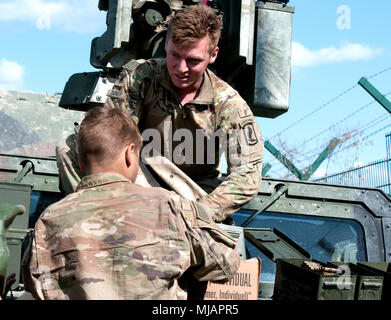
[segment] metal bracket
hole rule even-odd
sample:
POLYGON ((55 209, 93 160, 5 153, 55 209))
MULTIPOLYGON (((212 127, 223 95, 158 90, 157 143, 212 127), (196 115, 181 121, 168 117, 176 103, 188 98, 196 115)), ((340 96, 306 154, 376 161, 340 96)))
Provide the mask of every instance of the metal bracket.
POLYGON ((103 104, 106 102, 107 98, 107 94, 113 87, 115 82, 115 78, 103 77, 99 77, 97 81, 97 83, 91 97, 90 102, 100 103, 103 104))
POLYGON ((287 185, 281 184, 279 188, 268 200, 261 208, 252 215, 240 226, 245 227, 249 224, 250 223, 251 223, 260 212, 264 211, 269 207, 276 201, 287 191, 288 187, 287 185))
POLYGON ((362 77, 359 81, 358 84, 362 87, 383 107, 390 113, 391 113, 391 102, 373 86, 366 78, 362 77))
POLYGON ((246 240, 247 240, 270 259, 275 262, 278 259, 284 258, 295 259, 308 259, 312 256, 308 252, 301 247, 279 230, 275 228, 273 230, 265 228, 244 228, 244 235, 246 240))
POLYGON ((27 161, 22 164, 22 168, 21 170, 17 172, 17 176, 14 178, 14 182, 19 183, 20 183, 25 176, 31 171, 33 170, 33 166, 32 162, 28 161, 27 161))

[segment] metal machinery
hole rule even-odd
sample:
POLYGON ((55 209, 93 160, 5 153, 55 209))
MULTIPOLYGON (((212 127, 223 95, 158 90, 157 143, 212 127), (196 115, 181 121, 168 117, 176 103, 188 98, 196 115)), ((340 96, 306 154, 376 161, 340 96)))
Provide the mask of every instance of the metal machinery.
MULTIPOLYGON (((255 116, 269 117, 273 118, 287 111, 289 102, 292 16, 294 8, 286 5, 286 1, 262 1, 244 0, 238 1, 221 0, 206 2, 222 14, 224 26, 223 32, 219 45, 220 49, 218 58, 212 67, 216 74, 234 86, 251 106, 255 116)), ((167 22, 172 14, 181 9, 185 5, 200 3, 200 0, 176 1, 178 0, 129 1, 99 0, 99 9, 107 11, 107 32, 92 40, 90 59, 91 65, 104 71, 118 68, 135 58, 164 57, 164 42, 167 22)), ((79 73, 72 76, 66 85, 59 104, 61 107, 77 110, 86 110, 91 105, 104 103, 107 91, 112 88, 114 80, 103 76, 101 72, 94 73, 79 73)))
MULTIPOLYGON (((163 0, 99 0, 98 8, 107 12, 106 19, 107 31, 91 41, 90 63, 100 71, 79 73, 71 76, 66 84, 61 97, 25 96, 16 93, 0 94, 0 123, 14 126, 7 133, 5 146, 0 145, 0 294, 6 274, 17 272, 17 282, 13 285, 14 295, 23 291, 23 284, 19 275, 19 267, 25 246, 24 239, 33 228, 38 217, 48 205, 62 198, 58 185, 58 173, 54 155, 54 145, 69 134, 73 121, 80 121, 85 110, 105 102, 107 91, 112 88, 114 79, 105 76, 105 71, 118 68, 135 58, 164 57, 164 42, 167 23, 172 15, 184 6, 202 2, 213 7, 222 14, 224 29, 220 43, 219 57, 213 66, 213 71, 239 91, 251 107, 256 116, 274 118, 288 111, 289 101, 292 19, 294 8, 285 1, 272 0, 266 1, 244 0, 191 1, 163 0), (22 118, 20 110, 28 107, 29 101, 34 101, 35 110, 43 110, 43 114, 35 119, 43 128, 30 119, 22 118), (20 108, 12 114, 1 104, 4 99, 20 108), (26 212, 11 222, 16 214, 24 211, 15 205, 23 205, 26 212), (10 252, 9 256, 4 244, 6 240, 10 252)), ((313 260, 324 265, 330 262, 353 264, 375 262, 387 264, 383 269, 384 290, 391 260, 391 200, 382 190, 311 182, 280 180, 264 177, 258 196, 233 215, 243 259, 259 257, 263 260, 260 281, 260 299, 271 299, 288 297, 300 299, 305 295, 297 289, 299 282, 291 278, 295 275, 301 274, 301 280, 309 277, 300 265, 292 261, 313 260)), ((304 298, 323 299, 349 299, 357 296, 345 294, 328 277, 319 279, 311 285, 317 293, 308 293, 304 298), (330 287, 330 293, 323 289, 330 287)), ((370 296, 381 298, 380 293, 370 296)))

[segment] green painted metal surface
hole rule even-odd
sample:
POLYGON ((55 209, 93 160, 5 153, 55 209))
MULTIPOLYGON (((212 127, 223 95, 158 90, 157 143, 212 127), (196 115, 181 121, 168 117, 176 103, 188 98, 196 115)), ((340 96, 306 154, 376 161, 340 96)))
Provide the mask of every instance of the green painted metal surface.
POLYGON ((379 275, 374 272, 359 265, 351 263, 341 262, 330 262, 329 265, 336 267, 338 267, 345 272, 355 274, 357 277, 356 287, 355 294, 355 300, 381 300, 383 288, 383 276, 379 275))
POLYGON ((313 181, 337 184, 355 186, 378 188, 382 190, 386 193, 391 196, 391 158, 389 158, 368 163, 359 167, 329 175, 315 180, 313 181))
POLYGON ((307 170, 304 174, 301 180, 307 181, 312 175, 319 167, 325 159, 327 159, 334 150, 336 146, 340 143, 340 139, 335 138, 330 141, 330 142, 326 148, 322 151, 314 162, 307 170))
POLYGON ((267 173, 271 168, 273 166, 268 163, 266 163, 263 168, 262 171, 262 176, 266 176, 267 173))
POLYGON ((264 147, 274 156, 290 171, 297 177, 301 180, 303 179, 301 179, 303 175, 301 171, 288 159, 276 148, 267 140, 265 140, 264 143, 264 147))
POLYGON ((305 269, 302 266, 304 259, 278 259, 274 292, 274 300, 354 300, 355 297, 356 275, 351 275, 343 279, 343 283, 340 275, 330 275, 320 274, 314 271, 305 269))
POLYGON ((386 301, 390 301, 391 297, 391 264, 386 262, 361 262, 357 264, 373 272, 379 276, 383 276, 383 284, 382 297, 381 299, 386 301))
POLYGON ((29 223, 30 198, 31 198, 32 185, 10 182, 0 181, 0 204, 8 204, 4 206, 7 206, 19 208, 16 206, 23 206, 25 214, 18 215, 13 217, 12 220, 7 220, 7 231, 4 235, 7 246, 7 249, 4 249, 4 243, 2 244, 3 250, 9 251, 9 257, 7 265, 7 276, 11 273, 16 273, 16 281, 12 287, 17 288, 20 283, 20 267, 24 238, 29 231, 28 227, 29 223))
POLYGON ((379 103, 390 113, 391 113, 391 102, 373 86, 365 77, 362 77, 358 82, 358 84, 362 87, 379 103))
POLYGON ((245 228, 244 230, 246 240, 250 241, 251 243, 259 249, 265 254, 273 261, 277 261, 277 259, 287 258, 294 259, 294 258, 301 259, 310 258, 310 254, 305 250, 299 246, 283 233, 277 229, 273 229, 273 230, 265 228, 257 229, 259 228, 245 228))
POLYGON ((18 206, 5 203, 0 203, 0 297, 4 292, 5 280, 8 275, 8 267, 9 261, 10 251, 7 244, 6 238, 5 236, 7 232, 9 227, 12 223, 16 216, 23 214, 26 210, 24 206, 18 206))
POLYGON ((32 184, 33 190, 55 192, 59 192, 58 170, 55 157, 38 157, 18 155, 0 154, 0 180, 28 184, 32 184))
MULTIPOLYGON (((340 140, 334 137, 330 142, 326 148, 322 151, 313 163, 304 173, 298 169, 295 165, 267 140, 264 143, 264 147, 273 155, 290 171, 300 180, 307 181, 319 167, 324 160, 333 152, 335 148, 340 142, 340 140)), ((263 175, 269 170, 271 166, 266 168, 268 170, 262 171, 263 175)))

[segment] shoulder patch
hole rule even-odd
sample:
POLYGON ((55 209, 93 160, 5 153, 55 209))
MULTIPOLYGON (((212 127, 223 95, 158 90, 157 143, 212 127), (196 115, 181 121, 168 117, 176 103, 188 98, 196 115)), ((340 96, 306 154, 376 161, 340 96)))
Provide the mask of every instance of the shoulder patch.
POLYGON ((242 118, 252 117, 253 116, 251 112, 248 108, 244 108, 238 111, 238 113, 239 117, 242 118))
POLYGON ((130 72, 136 71, 135 70, 146 60, 139 59, 141 60, 131 60, 122 67, 130 72))
POLYGON ((115 98, 121 98, 122 96, 122 92, 119 90, 111 89, 113 90, 109 90, 107 94, 109 96, 115 98))
POLYGON ((258 139, 256 135, 256 133, 253 122, 249 122, 245 124, 244 124, 242 128, 245 139, 248 145, 252 146, 258 143, 258 139))
POLYGON ((211 221, 210 217, 206 209, 202 205, 194 203, 195 206, 197 211, 197 216, 203 220, 209 222, 211 221))

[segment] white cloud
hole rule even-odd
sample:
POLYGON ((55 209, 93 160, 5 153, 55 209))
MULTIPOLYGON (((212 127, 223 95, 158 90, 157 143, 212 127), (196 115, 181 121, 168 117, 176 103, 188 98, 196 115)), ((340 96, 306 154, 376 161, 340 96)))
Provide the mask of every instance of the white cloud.
POLYGON ((23 86, 23 82, 24 68, 15 61, 10 61, 6 59, 0 59, 0 88, 5 89, 21 89, 23 86))
POLYGON ((292 42, 292 66, 299 67, 313 67, 318 65, 339 62, 350 61, 369 60, 382 53, 382 48, 373 48, 367 45, 348 43, 343 45, 338 48, 331 46, 330 47, 312 51, 301 44, 297 42, 292 42))
POLYGON ((0 20, 7 21, 17 20, 18 21, 28 21, 34 23, 38 29, 48 29, 57 28, 68 31, 83 33, 95 32, 99 29, 105 28, 105 12, 99 11, 98 6, 98 1, 94 0, 12 0, 14 1, 7 0, 0 3, 0 20))

